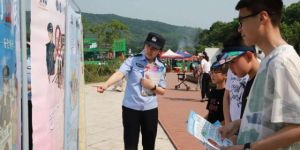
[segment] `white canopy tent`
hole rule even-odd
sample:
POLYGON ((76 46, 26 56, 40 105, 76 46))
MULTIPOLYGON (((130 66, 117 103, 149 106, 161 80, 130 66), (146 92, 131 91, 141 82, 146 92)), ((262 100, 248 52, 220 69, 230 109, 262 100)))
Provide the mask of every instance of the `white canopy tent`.
POLYGON ((185 56, 178 54, 177 54, 172 51, 173 50, 168 49, 163 55, 161 55, 162 60, 164 58, 181 58, 185 56))
POLYGON ((172 58, 182 58, 185 56, 178 54, 174 53, 172 50, 168 49, 165 53, 161 55, 162 60, 164 58, 171 58, 171 73, 172 71, 172 58))

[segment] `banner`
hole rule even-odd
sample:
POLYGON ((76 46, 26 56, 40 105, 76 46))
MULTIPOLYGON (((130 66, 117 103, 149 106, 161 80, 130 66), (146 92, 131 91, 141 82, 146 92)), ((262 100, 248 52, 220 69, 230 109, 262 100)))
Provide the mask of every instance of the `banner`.
POLYGON ((66 91, 65 112, 65 150, 74 150, 78 149, 78 139, 79 133, 78 135, 79 125, 79 112, 80 90, 80 83, 81 79, 80 77, 81 73, 82 49, 82 38, 80 25, 81 23, 81 19, 80 15, 75 12, 72 8, 68 2, 67 10, 66 23, 67 30, 66 45, 66 83, 65 87, 66 91))
POLYGON ((20 27, 19 0, 6 0, 4 1, 0 1, 0 57, 0 121, 0 149, 11 150, 21 150, 21 98, 21 74, 20 70, 21 66, 20 59, 20 27))
POLYGON ((64 149, 64 98, 65 94, 64 85, 65 76, 64 69, 65 61, 64 63, 65 41, 65 24, 66 0, 31 0, 31 73, 32 83, 31 81, 32 89, 32 108, 33 130, 33 142, 34 149, 41 150, 57 150, 64 149))

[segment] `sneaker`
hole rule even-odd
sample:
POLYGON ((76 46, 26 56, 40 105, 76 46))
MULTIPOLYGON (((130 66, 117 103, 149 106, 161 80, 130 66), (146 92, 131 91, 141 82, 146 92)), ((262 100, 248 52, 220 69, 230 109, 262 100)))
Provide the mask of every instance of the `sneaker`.
POLYGON ((201 100, 199 101, 201 102, 205 102, 205 100, 203 99, 201 100))
POLYGON ((198 88, 193 88, 190 90, 194 91, 198 91, 198 88))

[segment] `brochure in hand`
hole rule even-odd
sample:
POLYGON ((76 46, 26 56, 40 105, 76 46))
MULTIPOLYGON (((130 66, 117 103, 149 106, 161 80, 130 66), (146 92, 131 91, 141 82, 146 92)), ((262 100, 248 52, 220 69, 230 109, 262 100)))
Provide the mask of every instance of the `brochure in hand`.
POLYGON ((190 133, 201 141, 204 146, 209 150, 219 150, 218 146, 232 146, 234 143, 228 139, 225 138, 222 142, 221 138, 221 134, 217 131, 217 127, 219 126, 218 122, 213 125, 205 119, 197 114, 193 111, 191 111, 188 121, 188 132, 190 133))
MULTIPOLYGON (((144 78, 147 78, 146 74, 147 75, 151 78, 151 79, 153 83, 157 86, 158 86, 160 80, 164 72, 164 67, 154 66, 146 66, 144 69, 144 78)), ((145 97, 147 96, 156 95, 149 89, 145 89, 147 88, 142 87, 142 91, 141 95, 145 97)))

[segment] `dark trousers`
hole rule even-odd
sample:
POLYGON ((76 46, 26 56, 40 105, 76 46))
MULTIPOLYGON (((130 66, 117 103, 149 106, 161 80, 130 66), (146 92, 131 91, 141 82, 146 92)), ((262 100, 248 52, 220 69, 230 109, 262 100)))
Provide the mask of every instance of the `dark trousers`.
POLYGON ((123 128, 124 126, 124 140, 125 150, 136 150, 138 149, 138 145, 140 129, 141 129, 143 150, 154 150, 155 146, 155 141, 157 133, 158 117, 158 109, 156 108, 151 110, 143 111, 139 111, 135 110, 122 106, 123 128))
POLYGON ((208 99, 210 95, 209 85, 210 75, 208 73, 204 73, 203 75, 202 84, 202 88, 201 92, 202 98, 203 100, 205 98, 205 94, 208 99))
POLYGON ((31 101, 28 101, 28 122, 29 132, 28 130, 29 134, 29 150, 32 150, 33 148, 33 140, 32 135, 33 131, 32 126, 32 105, 31 101))

